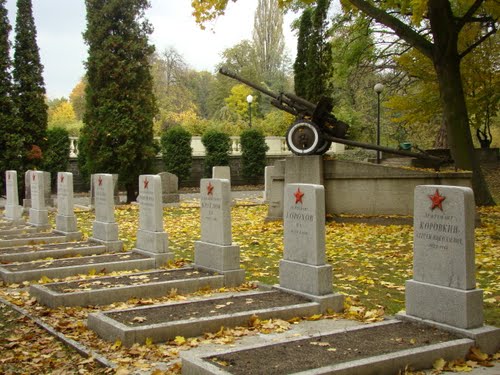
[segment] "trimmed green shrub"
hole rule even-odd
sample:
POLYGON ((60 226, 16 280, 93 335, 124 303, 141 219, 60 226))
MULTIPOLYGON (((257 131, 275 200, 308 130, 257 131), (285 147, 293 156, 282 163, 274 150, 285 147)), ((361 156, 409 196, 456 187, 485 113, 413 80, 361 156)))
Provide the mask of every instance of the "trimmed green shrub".
POLYGON ((265 136, 260 130, 251 128, 242 132, 240 138, 242 153, 242 157, 241 161, 242 165, 242 175, 247 179, 252 180, 263 176, 266 164, 266 153, 269 148, 265 142, 265 136))
POLYGON ((51 173, 51 180, 52 188, 54 189, 56 185, 57 173, 67 171, 69 162, 70 144, 69 132, 63 128, 56 127, 47 130, 47 146, 43 156, 42 169, 51 173))
POLYGON ((175 174, 178 178, 180 183, 190 177, 192 162, 191 134, 187 130, 180 126, 175 126, 170 128, 161 135, 161 145, 162 157, 166 171, 175 174))
POLYGON ((204 172, 205 177, 211 177, 213 166, 228 166, 230 157, 229 155, 231 150, 231 141, 229 136, 225 133, 213 129, 211 130, 207 130, 202 136, 201 140, 206 150, 206 155, 205 159, 204 172))

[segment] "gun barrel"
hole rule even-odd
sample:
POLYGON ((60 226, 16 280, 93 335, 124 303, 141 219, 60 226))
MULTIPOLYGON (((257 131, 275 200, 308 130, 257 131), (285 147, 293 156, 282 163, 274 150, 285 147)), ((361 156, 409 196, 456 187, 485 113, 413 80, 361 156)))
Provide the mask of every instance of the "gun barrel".
POLYGON ((234 79, 265 94, 266 95, 271 97, 277 100, 279 100, 279 94, 277 94, 263 87, 245 79, 241 77, 235 73, 224 67, 221 67, 218 72, 226 76, 234 79))

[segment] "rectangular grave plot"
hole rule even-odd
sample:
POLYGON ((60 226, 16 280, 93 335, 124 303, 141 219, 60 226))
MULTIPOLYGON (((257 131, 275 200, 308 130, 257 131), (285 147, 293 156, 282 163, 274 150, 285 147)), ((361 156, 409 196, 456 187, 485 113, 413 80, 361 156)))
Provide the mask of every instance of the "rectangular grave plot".
POLYGON ((115 277, 102 277, 77 281, 53 283, 31 286, 30 293, 41 303, 53 308, 63 305, 68 306, 103 305, 126 300, 134 297, 147 298, 154 298, 166 296, 172 289, 176 289, 178 293, 190 293, 206 287, 211 289, 222 287, 224 282, 224 277, 215 273, 195 270, 191 268, 184 269, 144 272, 115 277))
MULTIPOLYGON (((308 372, 313 373, 343 373, 347 369, 352 373, 396 373, 410 363, 412 367, 426 365, 420 356, 411 356, 417 353, 435 352, 427 357, 433 358, 427 366, 432 367, 433 360, 450 355, 438 350, 444 348, 452 348, 457 351, 458 356, 466 354, 473 341, 468 339, 464 340, 453 334, 425 325, 395 321, 388 321, 367 326, 353 327, 333 333, 314 335, 306 339, 298 338, 274 344, 261 344, 249 349, 229 351, 201 358, 202 366, 207 369, 206 374, 215 373, 223 369, 227 374, 241 375, 240 374, 258 373, 262 363, 266 363, 266 374, 272 375, 308 372), (356 367, 357 362, 361 367, 356 367), (208 371, 211 367, 214 371, 208 371)), ((183 359, 183 367, 192 368, 183 359)))
POLYGON ((94 269, 98 273, 117 271, 122 271, 138 269, 149 269, 154 268, 155 262, 153 258, 133 252, 125 253, 72 258, 46 261, 37 261, 0 266, 0 276, 6 283, 15 283, 30 280, 37 280, 43 276, 51 278, 63 278, 80 274, 85 274, 94 269))
POLYGON ((218 331, 221 326, 230 327, 248 324, 249 319, 255 315, 262 319, 274 318, 289 319, 296 316, 306 316, 318 313, 319 309, 319 304, 294 295, 277 291, 268 291, 266 292, 253 292, 235 295, 178 303, 93 314, 89 315, 88 326, 104 339, 112 341, 119 339, 124 345, 129 346, 137 342, 142 344, 148 339, 158 342, 171 339, 179 335, 187 337, 197 336, 207 332, 218 331))
POLYGON ((85 243, 84 247, 76 243, 57 243, 55 244, 50 244, 26 246, 2 248, 0 248, 0 263, 23 262, 28 262, 48 258, 61 258, 97 255, 108 252, 106 246, 93 243, 85 243))
POLYGON ((30 233, 22 235, 10 235, 0 236, 0 247, 7 247, 28 245, 35 244, 61 243, 67 241, 66 237, 67 236, 51 232, 49 233, 30 233))

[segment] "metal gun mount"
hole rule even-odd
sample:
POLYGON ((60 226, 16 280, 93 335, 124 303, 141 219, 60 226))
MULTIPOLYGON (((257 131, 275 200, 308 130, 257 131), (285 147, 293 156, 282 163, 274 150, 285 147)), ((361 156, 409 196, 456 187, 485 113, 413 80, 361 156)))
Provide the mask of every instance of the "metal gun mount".
POLYGON ((339 120, 331 113, 333 106, 331 99, 323 96, 316 105, 294 94, 285 92, 275 93, 261 86, 243 78, 224 67, 220 67, 219 73, 236 80, 270 97, 272 106, 296 116, 296 120, 288 129, 286 135, 286 144, 295 155, 323 155, 330 147, 332 142, 404 156, 428 160, 437 167, 448 161, 422 152, 414 152, 354 141, 346 139, 346 135, 348 128, 347 124, 339 120))

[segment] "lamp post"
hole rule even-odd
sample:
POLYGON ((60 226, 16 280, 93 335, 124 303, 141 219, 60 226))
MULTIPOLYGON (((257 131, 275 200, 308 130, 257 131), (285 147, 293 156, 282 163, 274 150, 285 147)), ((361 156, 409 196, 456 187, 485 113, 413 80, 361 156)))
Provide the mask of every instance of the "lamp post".
POLYGON ((253 126, 252 125, 252 118, 251 109, 251 105, 253 101, 253 97, 252 95, 248 95, 246 98, 246 99, 248 103, 249 121, 249 127, 253 126))
MULTIPOLYGON (((380 95, 384 89, 384 85, 380 83, 377 83, 374 87, 374 91, 376 92, 377 96, 377 123, 376 142, 377 146, 380 146, 380 95)), ((381 151, 377 150, 377 156, 376 161, 377 159, 377 164, 380 164, 381 158, 381 151)))

